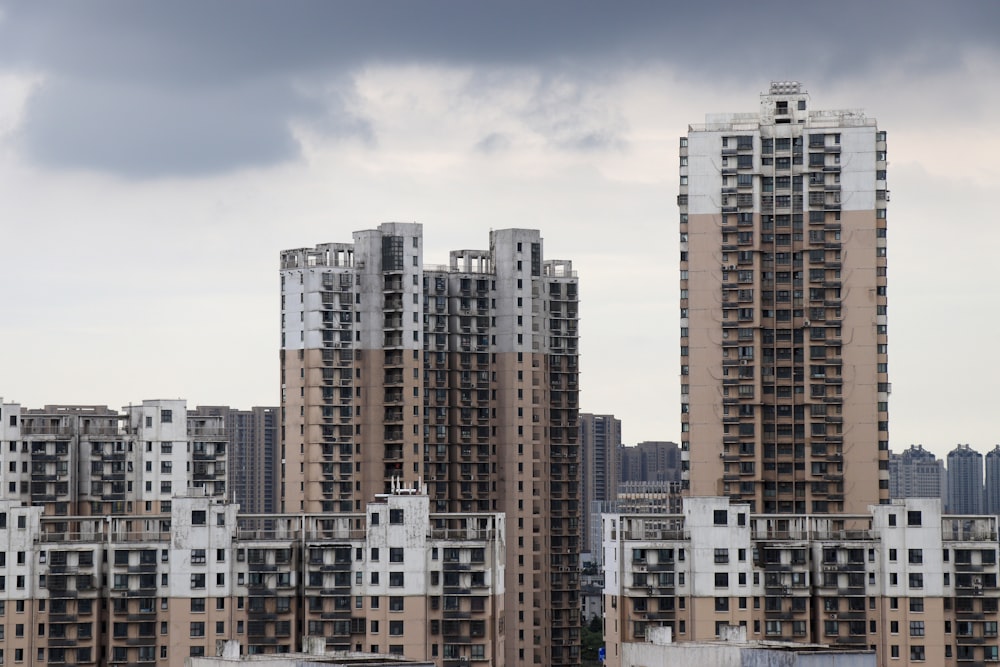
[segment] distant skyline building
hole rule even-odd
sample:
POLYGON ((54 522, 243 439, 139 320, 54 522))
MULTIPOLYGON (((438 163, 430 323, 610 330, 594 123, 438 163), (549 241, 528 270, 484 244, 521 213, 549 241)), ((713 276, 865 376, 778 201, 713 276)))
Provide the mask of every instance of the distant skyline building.
POLYGON ((240 505, 240 511, 247 513, 274 513, 278 506, 277 493, 280 483, 278 476, 280 455, 279 407, 254 407, 249 410, 241 410, 225 406, 197 406, 188 414, 219 416, 224 420, 228 441, 229 500, 240 505))
POLYGON ((620 465, 619 484, 630 482, 672 482, 681 480, 681 460, 680 449, 676 442, 669 441, 643 441, 634 446, 622 446, 619 451, 620 465))
POLYGON ((583 548, 589 551, 595 537, 599 535, 599 516, 595 525, 593 516, 595 504, 614 500, 616 496, 619 476, 619 464, 618 457, 621 446, 621 421, 610 414, 579 413, 580 431, 581 473, 582 494, 581 505, 590 514, 581 523, 583 548), (597 527, 597 533, 592 532, 597 527))
POLYGON ((1000 445, 996 445, 993 449, 986 453, 985 460, 984 511, 989 514, 1000 515, 1000 445))
POLYGON ((890 452, 889 464, 890 478, 890 497, 895 498, 912 498, 923 497, 940 498, 943 504, 947 499, 947 479, 944 461, 940 460, 931 452, 918 443, 898 454, 890 452))
POLYGON ((946 508, 948 513, 965 514, 983 514, 983 456, 967 444, 959 444, 947 454, 947 497, 946 508))
POLYGON ((797 82, 773 82, 754 113, 710 114, 680 139, 679 176, 681 434, 686 480, 691 496, 724 495, 750 504, 751 511, 786 514, 867 512, 869 506, 889 500, 888 441, 887 224, 886 133, 859 110, 830 111, 813 109, 808 93, 797 82))

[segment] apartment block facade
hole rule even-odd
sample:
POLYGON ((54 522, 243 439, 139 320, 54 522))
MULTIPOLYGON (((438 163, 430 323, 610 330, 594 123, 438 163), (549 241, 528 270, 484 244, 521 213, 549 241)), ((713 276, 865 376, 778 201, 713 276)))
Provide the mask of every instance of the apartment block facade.
POLYGON ((503 578, 505 542, 503 516, 495 513, 432 515, 426 494, 409 490, 371 502, 366 513, 333 517, 322 515, 237 515, 237 506, 212 497, 174 497, 169 513, 113 517, 45 517, 41 508, 0 500, 0 541, 5 557, 0 566, 0 659, 15 663, 70 665, 155 665, 182 667, 188 657, 211 656, 228 641, 238 641, 248 654, 283 654, 318 640, 332 650, 425 655, 438 666, 458 662, 503 665, 503 578))
POLYGON ((519 229, 491 231, 488 249, 451 251, 448 266, 424 266, 422 225, 414 223, 386 223, 373 230, 355 232, 351 243, 332 243, 281 252, 281 512, 357 513, 394 485, 426 483, 432 509, 437 512, 504 512, 507 520, 505 643, 507 664, 575 665, 579 663, 579 560, 581 527, 578 402, 578 281, 569 261, 545 259, 539 231, 519 229))
MULTIPOLYGON (((26 409, 15 403, 0 404, 0 462, 0 499, 18 501, 40 507, 46 517, 81 515, 139 515, 169 512, 173 496, 196 492, 218 497, 226 497, 227 459, 225 420, 210 416, 189 417, 184 400, 147 400, 115 412, 106 406, 52 405, 39 409, 26 409)), ((58 527, 58 522, 46 526, 58 527)))
POLYGON ((761 95, 759 112, 708 115, 704 124, 691 126, 680 142, 680 271, 682 455, 688 468, 684 476, 692 495, 724 495, 749 502, 754 510, 770 513, 859 513, 872 503, 888 500, 887 245, 886 135, 863 111, 813 111, 809 97, 798 83, 780 82, 761 95))
POLYGON ((941 665, 954 667, 998 661, 998 628, 1000 597, 996 516, 942 515, 939 499, 907 499, 870 507, 868 513, 854 516, 757 514, 745 503, 731 503, 729 498, 685 498, 683 514, 605 514, 605 640, 609 667, 621 666, 622 643, 643 641, 650 628, 668 626, 677 642, 710 641, 720 636, 728 625, 743 626, 749 639, 809 643, 875 651, 878 665, 941 665), (842 528, 844 520, 855 528, 842 528))

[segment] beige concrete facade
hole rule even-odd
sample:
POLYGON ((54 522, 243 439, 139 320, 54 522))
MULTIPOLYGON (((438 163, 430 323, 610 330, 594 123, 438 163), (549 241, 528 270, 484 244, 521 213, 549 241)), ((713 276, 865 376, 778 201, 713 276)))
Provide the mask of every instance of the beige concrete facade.
MULTIPOLYGON (((505 512, 508 530, 503 642, 507 664, 575 665, 579 662, 579 564, 581 517, 578 452, 578 283, 570 262, 544 259, 542 239, 538 231, 514 229, 491 231, 488 250, 452 250, 447 266, 424 266, 422 225, 414 223, 384 223, 376 229, 353 233, 353 243, 336 243, 282 252, 282 425, 283 507, 288 511, 360 513, 378 496, 399 484, 410 488, 426 482, 432 510, 439 512, 505 512)), ((463 645, 444 658, 446 665, 484 659, 463 645)))
POLYGON ((713 115, 681 140, 680 167, 682 455, 686 462, 685 477, 692 495, 726 495, 769 513, 856 513, 888 498, 888 395, 886 283, 886 135, 859 111, 822 112, 809 110, 809 98, 798 84, 773 84, 770 93, 761 96, 761 113, 713 115))
POLYGON ((865 515, 766 515, 751 513, 748 504, 731 504, 727 498, 686 498, 683 514, 605 514, 605 637, 609 667, 622 666, 623 644, 644 641, 650 628, 669 627, 676 643, 716 640, 728 625, 743 626, 749 639, 816 644, 875 651, 878 666, 929 664, 957 667, 998 661, 1000 596, 996 516, 943 516, 939 499, 908 499, 871 507, 865 515))

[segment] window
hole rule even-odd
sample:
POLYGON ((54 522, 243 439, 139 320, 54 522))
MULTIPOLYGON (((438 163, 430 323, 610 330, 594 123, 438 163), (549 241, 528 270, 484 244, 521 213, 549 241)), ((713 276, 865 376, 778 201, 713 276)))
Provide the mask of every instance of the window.
POLYGON ((400 563, 404 561, 404 552, 403 548, 391 547, 389 551, 390 561, 396 563, 400 563))
POLYGON ((923 645, 911 645, 910 650, 910 659, 916 661, 921 661, 925 660, 925 650, 923 645))
POLYGON ((404 626, 403 621, 389 621, 389 636, 402 636, 404 631, 404 626))
POLYGON ((191 519, 192 525, 206 525, 207 520, 206 511, 200 510, 196 510, 191 512, 191 519))
POLYGON ((922 549, 908 549, 908 560, 910 564, 922 564, 922 549))
POLYGON ((190 603, 191 612, 199 613, 200 612, 205 612, 206 608, 205 602, 205 598, 191 598, 190 603))
POLYGON ((920 637, 924 636, 925 630, 924 621, 910 621, 909 625, 910 629, 910 637, 920 637))
MULTIPOLYGON (((922 526, 922 513, 919 511, 907 511, 907 526, 922 526)), ((893 525, 891 521, 889 525, 893 525)))
POLYGON ((205 637, 205 622, 190 622, 190 637, 205 637))
POLYGON ((729 558, 728 549, 724 548, 716 548, 714 551, 714 562, 718 564, 724 564, 729 562, 729 558))
POLYGON ((389 572, 389 583, 390 587, 402 587, 404 584, 404 572, 389 572))
POLYGON ((204 573, 191 573, 191 589, 204 589, 206 584, 205 582, 206 576, 204 573))
POLYGON ((728 587, 729 582, 728 579, 728 573, 721 572, 723 573, 715 573, 714 580, 715 578, 715 587, 728 587))
POLYGON ((728 513, 726 510, 714 510, 714 525, 727 525, 728 513))
POLYGON ((390 509, 389 514, 389 520, 390 524, 402 524, 404 519, 404 511, 401 509, 390 509))
POLYGON ((163 409, 161 412, 161 423, 172 423, 172 410, 167 409, 163 409))

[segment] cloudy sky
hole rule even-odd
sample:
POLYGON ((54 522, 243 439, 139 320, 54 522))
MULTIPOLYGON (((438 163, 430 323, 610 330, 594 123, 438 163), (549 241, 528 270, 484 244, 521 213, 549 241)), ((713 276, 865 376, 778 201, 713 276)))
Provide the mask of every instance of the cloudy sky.
POLYGON ((2 369, 0 396, 33 408, 52 403, 125 404, 145 398, 184 397, 192 404, 224 403, 242 407, 278 403, 278 252, 287 248, 350 240, 352 231, 391 221, 423 222, 427 263, 444 263, 451 248, 486 247, 490 228, 527 227, 543 229, 548 257, 572 259, 581 276, 582 409, 620 416, 626 442, 679 438, 676 167, 677 139, 710 111, 753 111, 770 80, 803 81, 815 108, 864 108, 890 136, 889 297, 892 448, 922 443, 940 454, 965 441, 984 451, 1000 441, 993 377, 1000 376, 1000 355, 992 352, 1000 322, 995 282, 1000 141, 1000 2, 846 2, 494 2, 145 2, 0 2, 0 244, 2 369))

